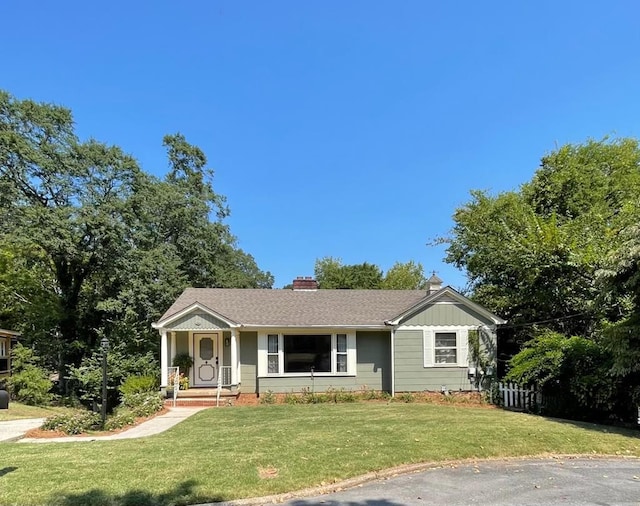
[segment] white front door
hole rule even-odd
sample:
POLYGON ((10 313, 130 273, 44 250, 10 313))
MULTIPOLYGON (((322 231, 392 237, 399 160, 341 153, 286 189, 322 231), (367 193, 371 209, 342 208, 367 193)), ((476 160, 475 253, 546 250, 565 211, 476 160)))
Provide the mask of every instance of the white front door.
POLYGON ((200 333, 194 335, 194 372, 193 370, 194 380, 193 385, 202 387, 205 386, 216 386, 217 382, 218 366, 219 333, 200 333))

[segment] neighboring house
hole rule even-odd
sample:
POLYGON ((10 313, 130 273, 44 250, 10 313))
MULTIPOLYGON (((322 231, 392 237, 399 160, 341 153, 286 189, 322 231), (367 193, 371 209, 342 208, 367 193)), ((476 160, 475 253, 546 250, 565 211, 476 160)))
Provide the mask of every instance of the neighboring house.
POLYGON ((20 335, 18 332, 8 330, 0 329, 0 378, 2 378, 10 375, 11 371, 11 364, 10 353, 17 340, 20 335))
POLYGON ((189 353, 195 362, 189 374, 191 387, 224 387, 233 392, 251 393, 300 391, 304 388, 322 391, 328 388, 354 390, 365 388, 390 392, 473 390, 477 376, 484 373, 469 356, 469 333, 479 336, 483 354, 495 368, 496 326, 506 322, 450 287, 442 287, 442 281, 433 275, 426 290, 318 290, 314 279, 296 278, 293 290, 187 288, 153 327, 159 330, 161 337, 161 386, 166 388, 173 357, 178 353, 189 353))

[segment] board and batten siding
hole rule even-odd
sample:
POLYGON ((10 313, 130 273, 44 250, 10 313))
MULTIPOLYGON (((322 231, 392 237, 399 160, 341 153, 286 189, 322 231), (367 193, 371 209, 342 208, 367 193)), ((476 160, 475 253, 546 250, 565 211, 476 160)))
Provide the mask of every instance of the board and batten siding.
POLYGON ((445 302, 439 302, 428 306, 418 313, 411 316, 403 322, 403 326, 441 325, 446 326, 471 325, 490 325, 494 323, 489 321, 462 304, 445 302))
POLYGON ((217 330, 230 327, 229 325, 222 321, 207 313, 198 311, 199 312, 194 311, 178 319, 171 324, 171 330, 194 330, 198 331, 217 330))
MULTIPOLYGON (((481 350, 489 355, 490 359, 495 360, 495 334, 493 322, 460 303, 439 301, 424 308, 418 313, 409 316, 395 331, 395 351, 394 356, 395 392, 440 391, 444 387, 450 391, 468 391, 474 388, 469 378, 468 360, 462 359, 458 366, 428 365, 434 361, 429 351, 425 352, 425 346, 431 342, 434 331, 458 331, 460 336, 465 336, 465 342, 469 330, 473 330, 482 327, 481 350), (491 342, 485 342, 488 338, 491 342)), ((467 356, 468 342, 458 343, 458 357, 467 356)))

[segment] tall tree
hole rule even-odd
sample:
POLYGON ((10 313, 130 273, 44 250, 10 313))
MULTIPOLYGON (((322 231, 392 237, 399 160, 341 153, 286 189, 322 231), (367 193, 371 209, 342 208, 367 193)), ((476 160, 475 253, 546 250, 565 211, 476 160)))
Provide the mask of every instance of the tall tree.
POLYGON ((324 257, 324 258, 316 260, 314 272, 319 288, 324 289, 379 289, 382 282, 382 272, 378 266, 365 262, 361 264, 343 265, 341 259, 330 257, 324 257))
MULTIPOLYGON (((40 318, 42 328, 30 335, 49 336, 49 342, 58 339, 58 354, 49 354, 49 361, 57 362, 63 378, 67 365, 76 364, 95 347, 101 335, 106 334, 136 352, 156 347, 150 325, 185 286, 242 286, 271 287, 273 277, 259 269, 251 256, 239 249, 224 219, 229 213, 224 197, 213 191, 211 170, 207 169, 205 154, 179 134, 164 137, 170 168, 165 179, 161 181, 144 173, 133 158, 115 146, 108 146, 94 140, 82 142, 76 137, 71 112, 59 106, 14 98, 6 92, 0 92, 0 215, 3 225, 0 235, 1 243, 13 246, 5 255, 6 262, 21 266, 24 276, 3 280, 16 285, 29 286, 31 272, 41 272, 48 294, 46 308, 52 319, 40 318)), ((0 293, 4 300, 12 288, 4 286, 0 293)))
POLYGON ((383 289, 402 290, 420 290, 425 288, 427 282, 424 273, 422 264, 411 260, 405 263, 396 262, 386 273, 380 287, 383 289))
MULTIPOLYGON (((471 201, 455 212, 455 225, 448 239, 447 261, 466 270, 476 299, 508 319, 513 332, 532 338, 554 330, 555 342, 563 336, 574 336, 594 342, 593 346, 580 346, 594 367, 617 374, 616 389, 640 401, 640 360, 638 334, 640 325, 638 224, 640 219, 640 148, 636 139, 605 139, 564 146, 545 156, 534 177, 517 191, 492 196, 484 192, 473 191, 471 201), (613 358, 612 364, 602 362, 602 357, 613 358)), ((546 343, 545 338, 533 342, 514 360, 520 376, 528 378, 530 361, 526 354, 546 343)), ((616 394, 604 384, 599 392, 590 391, 582 399, 599 394, 604 399, 616 394)), ((590 386, 585 383, 565 389, 567 393, 599 388, 593 381, 590 386)))

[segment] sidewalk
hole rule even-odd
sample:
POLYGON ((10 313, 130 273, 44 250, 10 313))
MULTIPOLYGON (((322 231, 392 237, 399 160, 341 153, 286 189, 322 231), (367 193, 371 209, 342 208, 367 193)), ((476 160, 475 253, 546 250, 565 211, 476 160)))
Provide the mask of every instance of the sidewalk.
POLYGON ((44 419, 40 419, 18 420, 10 422, 0 422, 0 441, 13 440, 18 439, 18 443, 50 443, 104 441, 145 437, 161 433, 174 426, 190 416, 206 408, 207 407, 177 407, 175 408, 169 408, 169 412, 155 417, 131 428, 118 433, 104 436, 71 436, 51 438, 19 438, 23 436, 27 430, 38 427, 43 423, 44 419), (14 437, 4 439, 5 429, 5 424, 11 424, 15 426, 12 433, 14 437))
POLYGON ((0 422, 0 442, 9 442, 22 438, 27 431, 41 426, 44 422, 46 418, 36 418, 32 419, 20 419, 0 422))

